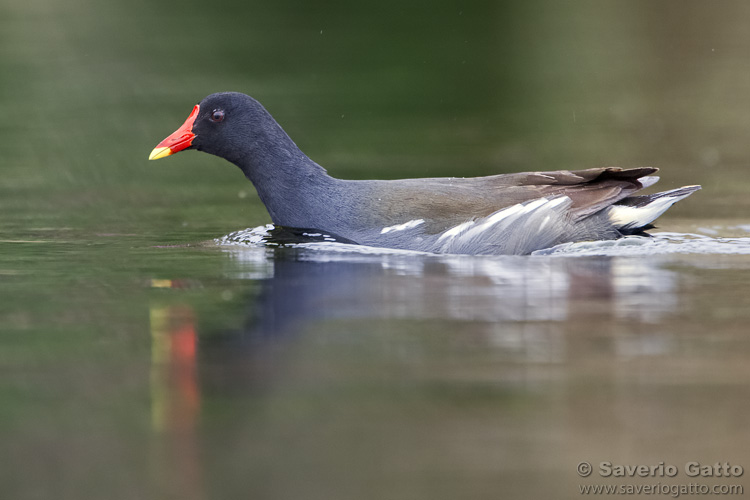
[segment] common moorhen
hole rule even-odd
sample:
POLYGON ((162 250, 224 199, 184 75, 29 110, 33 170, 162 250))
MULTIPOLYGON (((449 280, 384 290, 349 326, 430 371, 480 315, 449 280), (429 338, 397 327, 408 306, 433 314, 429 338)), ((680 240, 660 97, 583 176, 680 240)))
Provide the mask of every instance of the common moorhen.
POLYGON ((515 173, 472 178, 432 178, 393 180, 343 180, 329 176, 326 170, 306 156, 258 101, 241 93, 228 92, 209 95, 195 107, 185 123, 153 149, 149 159, 158 159, 186 149, 195 149, 221 157, 237 165, 254 185, 275 224, 293 228, 317 229, 363 245, 446 253, 475 254, 525 254, 566 242, 613 239, 626 235, 639 234, 652 227, 651 223, 673 204, 701 188, 690 186, 649 195, 633 195, 638 191, 655 183, 657 169, 649 167, 626 169, 611 167, 569 171, 515 173))

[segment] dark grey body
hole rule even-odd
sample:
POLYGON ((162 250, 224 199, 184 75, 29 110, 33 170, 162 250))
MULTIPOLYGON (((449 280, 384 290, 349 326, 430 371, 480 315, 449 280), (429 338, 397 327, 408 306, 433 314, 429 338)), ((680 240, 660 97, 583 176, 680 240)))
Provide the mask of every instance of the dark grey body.
POLYGON ((620 169, 608 168, 568 171, 519 173, 476 178, 436 178, 393 180, 345 180, 334 178, 304 154, 265 109, 251 97, 236 92, 210 95, 200 103, 200 112, 193 125, 195 136, 192 147, 227 159, 239 167, 254 185, 275 224, 330 232, 361 244, 428 251, 467 253, 526 253, 562 242, 617 238, 623 234, 610 220, 606 210, 644 187, 643 179, 653 184, 655 168, 620 169), (491 217, 506 208, 542 199, 527 211, 513 208, 503 223, 492 222, 505 216, 491 217), (445 232, 473 220, 477 230, 447 237, 445 232), (216 109, 224 110, 226 119, 215 124, 207 118, 216 109))

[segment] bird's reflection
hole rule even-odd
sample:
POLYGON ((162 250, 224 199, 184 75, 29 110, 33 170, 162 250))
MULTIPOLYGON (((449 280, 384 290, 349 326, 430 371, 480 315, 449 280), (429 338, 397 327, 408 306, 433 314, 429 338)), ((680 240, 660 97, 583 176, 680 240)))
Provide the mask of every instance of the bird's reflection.
POLYGON ((677 275, 654 261, 613 257, 562 258, 548 257, 491 257, 339 254, 312 251, 308 249, 277 250, 273 260, 265 252, 254 249, 229 249, 228 277, 259 279, 262 284, 261 294, 251 304, 244 333, 256 339, 289 335, 310 322, 333 319, 377 319, 447 320, 481 322, 493 325, 492 331, 506 329, 514 323, 588 321, 606 318, 649 323, 658 321, 677 307, 675 294, 677 275))
MULTIPOLYGON (((321 252, 305 249, 227 249, 224 282, 246 284, 245 320, 229 331, 198 331, 195 310, 186 305, 152 305, 152 411, 155 434, 155 467, 165 496, 203 499, 206 458, 201 458, 198 423, 202 400, 215 399, 243 402, 242 411, 231 421, 233 438, 211 452, 225 462, 240 463, 249 470, 286 470, 292 463, 305 473, 282 481, 255 476, 269 491, 300 491, 320 475, 346 468, 351 461, 326 439, 349 429, 359 435, 360 421, 368 423, 369 408, 413 422, 403 408, 407 401, 425 401, 462 411, 469 396, 501 408, 512 396, 563 382, 580 360, 597 353, 605 336, 604 372, 613 358, 669 353, 675 342, 659 328, 677 306, 678 275, 653 261, 607 257, 565 258, 547 257, 496 258, 321 252), (296 447, 287 437, 302 434, 316 446, 296 447)), ((397 427, 374 427, 380 431, 369 448, 381 463, 390 463, 387 449, 375 444, 398 435, 397 427)), ((548 453, 547 447, 524 452, 534 464, 548 453)), ((566 399, 548 407, 559 416, 567 413, 566 399)), ((404 451, 421 458, 419 446, 404 451)), ((446 434, 439 425, 430 440, 446 434)), ((175 288, 166 280, 152 286, 175 288)), ((221 290, 205 287, 206 291, 221 296, 221 290)))
MULTIPOLYGON (((200 349, 207 360, 215 353, 223 363, 229 354, 245 360, 235 366, 247 374, 246 380, 263 380, 273 356, 263 346, 300 339, 310 329, 325 323, 331 331, 342 328, 356 338, 357 330, 370 331, 372 324, 399 321, 424 340, 434 329, 449 333, 459 342, 479 342, 487 349, 518 362, 561 362, 569 360, 581 338, 606 337, 610 353, 627 357, 669 353, 675 342, 658 328, 658 323, 677 308, 678 275, 653 260, 612 257, 559 258, 553 257, 500 257, 438 256, 395 253, 323 252, 306 248, 229 248, 225 278, 249 282, 254 292, 245 305, 244 323, 218 335, 201 335, 200 349)), ((152 310, 154 428, 176 430, 191 427, 197 418, 199 399, 195 372, 197 338, 193 311, 186 306, 152 310)))

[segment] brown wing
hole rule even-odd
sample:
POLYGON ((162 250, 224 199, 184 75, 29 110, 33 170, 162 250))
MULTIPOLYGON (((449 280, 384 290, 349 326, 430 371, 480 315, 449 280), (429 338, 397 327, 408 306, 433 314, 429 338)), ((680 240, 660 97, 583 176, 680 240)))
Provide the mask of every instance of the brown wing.
POLYGON ((473 178, 439 178, 384 181, 376 193, 379 209, 376 213, 382 214, 388 222, 421 218, 426 220, 425 228, 430 232, 438 232, 471 219, 486 216, 508 206, 546 196, 565 195, 572 199, 571 214, 576 219, 584 218, 642 189, 643 185, 639 179, 657 172, 656 168, 648 167, 625 169, 614 167, 606 167, 574 171, 531 172, 498 175, 473 178))

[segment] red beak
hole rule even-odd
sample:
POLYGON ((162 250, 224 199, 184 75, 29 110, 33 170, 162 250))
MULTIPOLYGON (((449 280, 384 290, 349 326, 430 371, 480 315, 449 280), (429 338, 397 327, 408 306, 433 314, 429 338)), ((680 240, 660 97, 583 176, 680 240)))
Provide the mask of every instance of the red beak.
POLYGON ((192 131, 192 128, 199 111, 199 105, 195 105, 191 113, 185 122, 174 132, 158 144, 150 154, 149 160, 159 159, 178 152, 187 148, 191 145, 195 135, 192 131))

